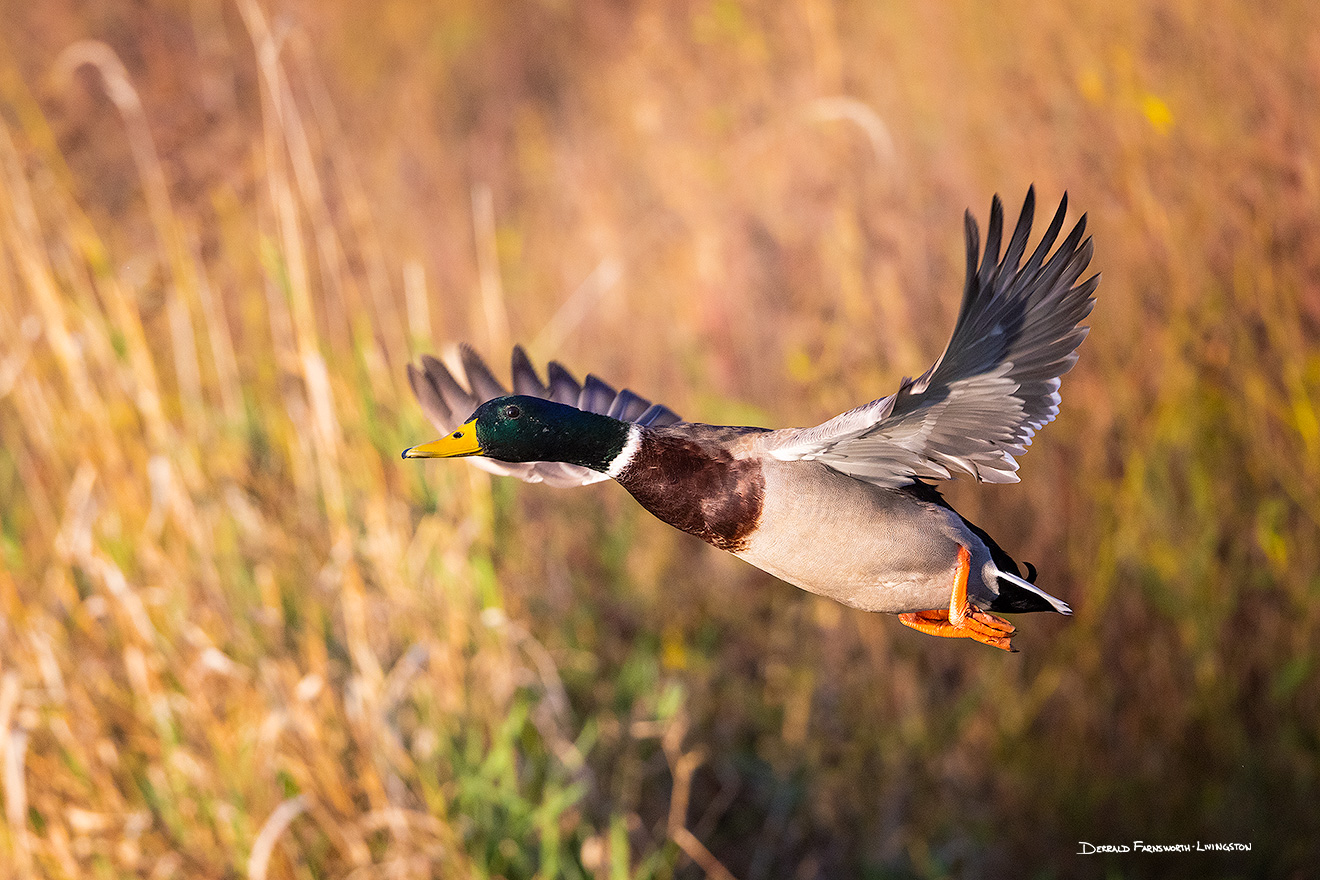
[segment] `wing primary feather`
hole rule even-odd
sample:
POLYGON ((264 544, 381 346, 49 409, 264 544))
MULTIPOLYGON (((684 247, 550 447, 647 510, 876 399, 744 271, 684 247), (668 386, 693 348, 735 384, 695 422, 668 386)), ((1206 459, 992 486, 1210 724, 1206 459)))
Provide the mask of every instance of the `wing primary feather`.
POLYGON ((407 364, 407 371, 409 382, 427 418, 441 431, 446 431, 458 423, 439 392, 426 373, 412 364, 407 364))
POLYGON ((460 348, 460 356, 466 377, 473 394, 483 401, 507 395, 507 392, 502 384, 496 380, 483 360, 470 346, 463 344, 460 348))
POLYGON ((581 386, 568 370, 557 362, 551 361, 547 368, 550 398, 557 402, 569 405, 576 406, 581 392, 581 386))
POLYGON ((982 290, 991 288, 994 284, 998 275, 999 263, 999 250, 1002 236, 1003 220, 1003 213, 1002 202, 997 194, 992 199, 990 220, 986 236, 985 251, 982 259, 978 282, 982 290))
POLYGON ((1003 260, 1003 265, 1011 271, 1016 271, 1020 266, 1030 234, 1035 211, 1034 185, 1029 188, 1016 226, 1003 260))
POLYGON ((966 264, 964 293, 958 319, 955 325, 954 333, 955 337, 966 318, 972 312, 971 306, 980 289, 977 283, 977 267, 980 250, 979 227, 970 210, 965 212, 965 222, 966 264))
POLYGON ((1083 216, 1068 236, 1044 265, 1036 282, 1047 294, 1055 290, 1059 296, 1066 296, 1070 285, 1062 283, 1071 267, 1076 266, 1076 273, 1071 281, 1084 269, 1086 263, 1078 263, 1078 257, 1084 257, 1089 261, 1090 255, 1086 248, 1079 248, 1085 229, 1085 216, 1083 216))
POLYGON ((458 425, 465 416, 473 412, 480 402, 457 382, 443 363, 429 355, 423 355, 422 361, 426 376, 441 395, 455 422, 445 430, 450 430, 458 425))
POLYGON ((535 369, 521 345, 515 345, 512 352, 511 372, 513 388, 516 394, 547 398, 548 389, 541 381, 535 369))
POLYGON ((618 393, 606 414, 610 417, 625 421, 634 421, 637 416, 646 411, 650 403, 626 388, 618 393))
POLYGON ((1031 280, 1040 268, 1062 228, 1067 209, 1068 199, 1066 191, 1062 198, 1058 209, 1045 233, 1020 274, 1031 280))
POLYGON ((679 423, 682 419, 667 407, 661 404, 653 404, 635 420, 637 424, 652 427, 662 427, 679 423))
POLYGON ((576 405, 578 409, 595 413, 606 413, 616 394, 616 390, 593 374, 588 374, 585 380, 576 405))

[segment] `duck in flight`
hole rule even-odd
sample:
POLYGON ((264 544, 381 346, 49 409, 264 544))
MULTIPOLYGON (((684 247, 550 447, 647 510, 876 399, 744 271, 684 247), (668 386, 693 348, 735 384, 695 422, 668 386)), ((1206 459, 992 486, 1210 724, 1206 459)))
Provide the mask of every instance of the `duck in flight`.
POLYGON ((895 613, 905 625, 929 635, 970 639, 1011 652, 1015 627, 997 613, 1052 611, 1070 615, 1070 606, 1035 585, 1035 568, 1022 569, 987 533, 958 514, 929 482, 963 473, 988 483, 1017 482, 1018 461, 1036 432, 1058 415, 1060 378, 1075 362, 1100 275, 1079 282, 1093 255, 1084 215, 1055 249, 1068 206, 1066 194, 1039 244, 1026 256, 1036 200, 1032 189, 1001 258, 1003 208, 995 196, 983 256, 976 221, 966 213, 967 273, 961 309, 947 349, 924 375, 903 381, 897 391, 809 428, 770 429, 685 422, 669 409, 589 375, 581 384, 557 362, 550 362, 544 384, 521 347, 513 348, 511 395, 470 347, 460 348, 466 388, 435 357, 407 369, 414 395, 443 438, 404 450, 403 458, 466 457, 491 472, 556 486, 576 486, 613 478, 653 515, 798 587, 862 610, 895 613))

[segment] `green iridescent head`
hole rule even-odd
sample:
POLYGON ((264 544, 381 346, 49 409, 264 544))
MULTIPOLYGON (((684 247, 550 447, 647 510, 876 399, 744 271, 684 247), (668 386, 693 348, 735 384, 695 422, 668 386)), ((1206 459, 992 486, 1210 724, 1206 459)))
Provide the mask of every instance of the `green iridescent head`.
POLYGON ((507 462, 555 461, 578 465, 605 472, 627 443, 630 424, 615 419, 537 397, 515 395, 493 399, 481 405, 467 422, 449 436, 404 451, 403 458, 445 458, 477 455, 507 462))

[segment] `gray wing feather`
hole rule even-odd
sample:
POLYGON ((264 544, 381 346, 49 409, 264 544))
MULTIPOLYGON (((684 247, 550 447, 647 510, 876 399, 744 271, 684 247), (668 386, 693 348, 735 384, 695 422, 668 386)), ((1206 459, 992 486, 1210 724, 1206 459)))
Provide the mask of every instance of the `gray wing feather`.
POLYGON ((548 366, 549 388, 549 399, 568 405, 576 406, 582 389, 581 386, 571 374, 557 362, 550 362, 548 366))
POLYGON ((634 421, 649 408, 649 402, 627 389, 625 389, 616 396, 607 413, 612 418, 627 421, 634 421))
POLYGON ((515 346, 512 355, 512 375, 514 394, 550 399, 550 393, 548 387, 542 383, 530 361, 521 346, 515 346))
POLYGON ((480 402, 508 395, 508 391, 495 378, 479 355, 469 346, 465 344, 460 346, 460 357, 465 374, 472 392, 480 402))
POLYGON ((680 423, 683 419, 667 407, 661 404, 653 404, 634 420, 637 424, 649 427, 662 427, 680 423))
POLYGON ((577 408, 584 411, 603 414, 608 412, 617 396, 616 390, 592 374, 588 374, 583 384, 582 391, 577 402, 577 408))
MULTIPOLYGON (((654 404, 629 390, 618 391, 594 375, 589 375, 581 385, 560 363, 550 361, 547 371, 548 384, 543 383, 521 346, 515 346, 512 355, 512 384, 514 393, 544 398, 638 424, 658 427, 678 423, 681 419, 664 405, 654 404)), ((420 367, 409 364, 407 371, 411 387, 429 421, 444 435, 456 430, 483 402, 509 393, 493 375, 481 357, 467 345, 460 345, 459 358, 467 389, 441 361, 429 355, 422 356, 420 367)), ((578 486, 607 479, 605 475, 585 468, 558 462, 507 463, 473 456, 467 461, 489 472, 560 487, 578 486)))
POLYGON ((1077 283, 1092 258, 1092 242, 1085 238, 1085 215, 1051 255, 1067 210, 1066 194, 1040 243, 1023 265, 1035 207, 1034 189, 1029 190, 1018 223, 1000 261, 1004 213, 998 196, 993 200, 984 256, 980 254, 978 227, 969 212, 966 217, 967 277, 960 313, 947 349, 933 366, 916 380, 905 379, 897 393, 853 410, 815 427, 772 432, 759 438, 758 447, 776 458, 817 460, 841 472, 881 486, 899 487, 917 478, 945 479, 960 471, 985 482, 1016 482, 1017 462, 1036 432, 1058 414, 1060 376, 1072 367, 1088 328, 1078 326, 1092 310, 1099 274, 1077 283))

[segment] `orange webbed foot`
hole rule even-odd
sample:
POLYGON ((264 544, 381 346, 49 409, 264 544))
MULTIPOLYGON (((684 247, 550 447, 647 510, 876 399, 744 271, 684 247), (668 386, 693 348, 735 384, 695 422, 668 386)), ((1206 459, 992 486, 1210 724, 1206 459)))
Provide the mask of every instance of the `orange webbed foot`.
POLYGON ((903 624, 928 635, 951 638, 970 638, 984 644, 1010 652, 1016 651, 1010 643, 1016 628, 1011 623, 993 614, 972 607, 967 599, 967 586, 970 567, 970 554, 966 547, 960 546, 958 564, 949 609, 912 612, 898 615, 903 624))

